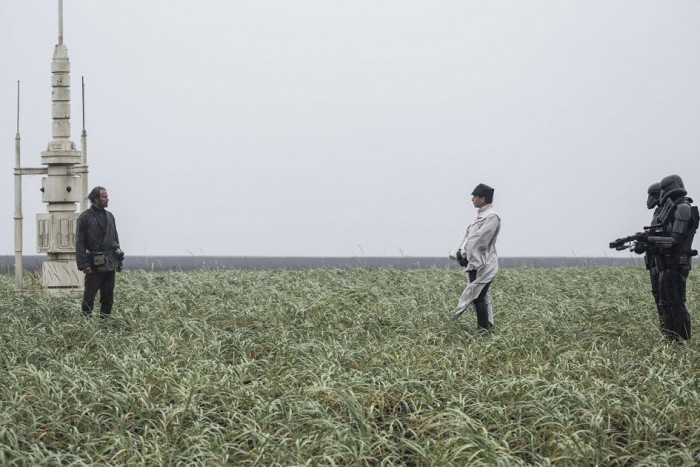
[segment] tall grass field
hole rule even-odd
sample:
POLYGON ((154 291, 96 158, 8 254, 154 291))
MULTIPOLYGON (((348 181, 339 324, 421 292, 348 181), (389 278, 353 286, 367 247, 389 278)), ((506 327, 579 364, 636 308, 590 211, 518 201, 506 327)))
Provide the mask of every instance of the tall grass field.
POLYGON ((690 344, 668 344, 660 335, 646 270, 636 267, 576 267, 543 269, 503 269, 492 286, 497 330, 491 337, 477 334, 473 312, 451 321, 452 311, 466 281, 457 269, 411 269, 203 270, 191 272, 125 272, 118 275, 114 314, 107 319, 81 317, 78 298, 14 293, 12 276, 0 275, 0 465, 21 466, 48 465, 506 465, 697 465, 700 461, 700 314, 700 274, 692 270, 688 285, 688 304, 697 327, 690 344))

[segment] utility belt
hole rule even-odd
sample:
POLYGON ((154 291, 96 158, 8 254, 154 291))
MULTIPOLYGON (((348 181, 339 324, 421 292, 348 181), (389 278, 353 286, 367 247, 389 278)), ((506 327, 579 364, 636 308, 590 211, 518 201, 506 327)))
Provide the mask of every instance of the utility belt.
POLYGON ((88 250, 87 253, 91 259, 91 264, 96 267, 104 265, 107 263, 107 256, 110 255, 114 257, 118 261, 122 261, 124 257, 123 251, 118 247, 114 247, 112 248, 105 249, 102 251, 92 251, 88 250))
POLYGON ((109 249, 104 251, 92 251, 88 250, 87 253, 90 257, 92 266, 102 266, 107 262, 106 257, 106 253, 113 249, 109 249))
POLYGON ((692 250, 687 252, 672 254, 665 254, 656 256, 657 266, 658 264, 659 269, 664 269, 668 267, 675 266, 687 266, 691 265, 693 257, 698 255, 698 250, 692 250))

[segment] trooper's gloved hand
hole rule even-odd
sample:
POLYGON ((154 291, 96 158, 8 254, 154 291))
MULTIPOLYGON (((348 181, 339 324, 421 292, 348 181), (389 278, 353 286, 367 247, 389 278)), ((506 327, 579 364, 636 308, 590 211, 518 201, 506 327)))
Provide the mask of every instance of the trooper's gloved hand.
POLYGON ((456 252, 455 256, 458 261, 462 261, 463 259, 463 257, 461 253, 461 250, 458 249, 456 252))
POLYGON ((640 254, 644 253, 647 249, 646 244, 639 242, 635 242, 632 247, 632 251, 635 253, 640 254))

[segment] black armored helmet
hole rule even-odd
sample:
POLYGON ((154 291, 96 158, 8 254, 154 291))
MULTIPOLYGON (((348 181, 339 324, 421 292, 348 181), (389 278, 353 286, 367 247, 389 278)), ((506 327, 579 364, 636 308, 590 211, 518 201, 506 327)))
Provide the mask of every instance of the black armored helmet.
POLYGON ((660 183, 653 183, 648 189, 647 209, 652 209, 659 206, 660 200, 660 191, 661 193, 660 183))
POLYGON ((687 191, 685 190, 683 182, 680 176, 676 175, 670 175, 663 178, 660 183, 660 204, 663 204, 668 198, 674 199, 686 195, 687 191))

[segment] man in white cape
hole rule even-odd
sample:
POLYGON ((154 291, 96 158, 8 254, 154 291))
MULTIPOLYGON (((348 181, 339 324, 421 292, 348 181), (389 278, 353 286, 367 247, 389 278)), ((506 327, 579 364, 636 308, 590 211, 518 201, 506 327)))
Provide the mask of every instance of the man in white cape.
POLYGON ((484 184, 479 184, 472 193, 472 203, 478 210, 477 217, 467 228, 465 234, 456 251, 450 257, 458 261, 462 267, 469 281, 460 298, 452 318, 458 318, 473 303, 476 312, 478 329, 491 330, 494 324, 493 308, 489 288, 498 271, 498 259, 495 245, 500 229, 501 219, 492 206, 494 189, 484 184))

